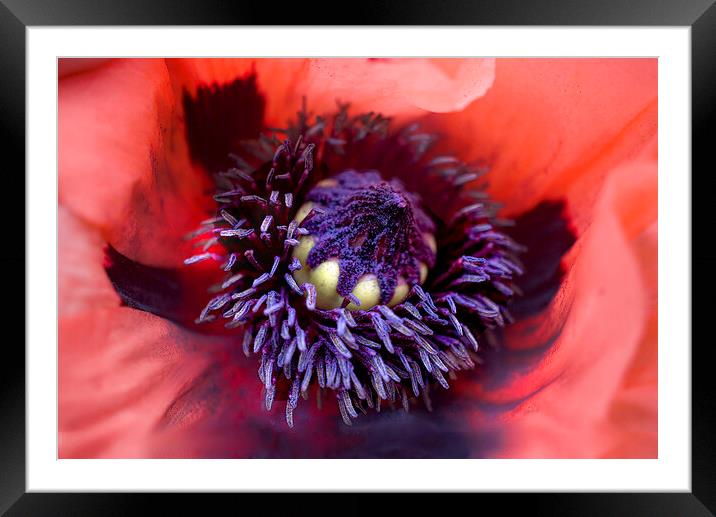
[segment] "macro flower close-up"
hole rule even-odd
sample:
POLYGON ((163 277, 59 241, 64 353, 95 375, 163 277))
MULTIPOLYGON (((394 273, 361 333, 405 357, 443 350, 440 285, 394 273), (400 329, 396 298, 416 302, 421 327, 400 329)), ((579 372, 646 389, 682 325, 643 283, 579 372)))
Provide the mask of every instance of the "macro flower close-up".
POLYGON ((329 58, 59 59, 59 108, 59 458, 656 458, 657 450, 657 59, 597 58, 329 58))

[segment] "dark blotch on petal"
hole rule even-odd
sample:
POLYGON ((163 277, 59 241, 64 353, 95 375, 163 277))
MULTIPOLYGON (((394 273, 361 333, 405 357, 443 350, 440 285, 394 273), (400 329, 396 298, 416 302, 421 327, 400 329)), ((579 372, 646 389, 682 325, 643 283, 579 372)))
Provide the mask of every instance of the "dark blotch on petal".
POLYGON ((433 412, 417 410, 406 413, 402 410, 392 411, 387 408, 379 414, 372 413, 361 418, 354 422, 353 427, 341 426, 337 429, 342 447, 334 453, 337 458, 442 458, 459 459, 486 455, 500 439, 493 430, 473 429, 462 419, 463 415, 459 410, 455 412, 456 407, 445 403, 433 412))
POLYGON ((241 141, 256 138, 262 129, 266 100, 258 90, 255 73, 253 73, 243 78, 239 78, 228 84, 205 86, 198 87, 195 98, 185 91, 183 99, 186 127, 186 136, 192 161, 202 165, 211 173, 224 170, 233 164, 227 155, 237 149, 241 141))
POLYGON ((520 256, 525 268, 526 273, 515 280, 523 295, 514 298, 510 311, 517 320, 537 314, 547 307, 558 290, 565 272, 561 265, 561 258, 572 246, 577 238, 566 211, 566 203, 562 200, 550 200, 541 202, 534 208, 516 218, 514 227, 505 230, 514 240, 527 247, 527 251, 520 256))
MULTIPOLYGON (((558 291, 565 274, 561 259, 576 241, 576 232, 572 226, 563 200, 548 200, 516 218, 514 227, 505 230, 510 236, 527 247, 527 251, 520 256, 525 268, 525 274, 517 278, 515 283, 523 291, 523 295, 514 297, 509 308, 517 323, 508 330, 494 329, 491 335, 496 347, 483 347, 482 352, 483 364, 477 371, 476 377, 484 389, 497 391, 511 385, 516 376, 528 374, 536 368, 559 338, 565 320, 551 322, 543 321, 540 315, 549 305, 558 291), (508 338, 513 346, 504 346, 508 338)), ((545 385, 534 386, 528 395, 523 394, 506 404, 502 409, 509 409, 545 387, 545 385)), ((458 392, 469 393, 472 380, 460 378, 455 384, 458 392)))
POLYGON ((178 271, 174 269, 147 266, 134 261, 122 254, 110 245, 105 248, 105 270, 115 290, 120 297, 124 305, 141 310, 178 322, 193 321, 197 315, 194 307, 185 307, 183 301, 182 277, 178 271))
POLYGON ((191 422, 196 415, 204 411, 209 412, 213 411, 218 404, 221 389, 216 382, 216 369, 209 368, 183 388, 179 394, 166 409, 164 414, 156 426, 159 428, 181 426, 186 422, 191 422))

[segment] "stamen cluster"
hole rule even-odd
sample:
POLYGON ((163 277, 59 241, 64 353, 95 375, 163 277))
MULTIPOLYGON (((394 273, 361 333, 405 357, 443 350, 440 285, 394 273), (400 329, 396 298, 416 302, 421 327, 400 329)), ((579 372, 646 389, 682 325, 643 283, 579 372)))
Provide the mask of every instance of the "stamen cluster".
POLYGON ((455 372, 476 366, 479 335, 510 320, 506 305, 516 291, 511 279, 523 271, 516 256, 522 248, 500 231, 493 204, 482 197, 471 201, 464 186, 480 174, 451 156, 428 156, 434 136, 421 134, 417 125, 389 134, 388 120, 370 113, 349 118, 345 105, 331 121, 300 112, 297 124, 248 144, 242 156, 234 156, 236 167, 217 175, 219 214, 202 225, 211 238, 204 252, 187 259, 187 263, 210 259, 220 262, 226 277, 198 318, 200 322, 223 317, 228 327, 242 331, 243 352, 260 356, 258 375, 264 386, 266 408, 271 409, 278 389, 287 391, 286 420, 291 427, 300 395, 335 393, 342 417, 347 424, 361 412, 398 402, 407 410, 413 397, 423 397, 429 407, 429 387, 437 383, 446 389, 455 372), (301 279, 301 272, 334 257, 341 265, 336 291, 343 303, 328 310, 318 307, 316 285, 301 279), (381 293, 377 304, 362 308, 352 291, 361 278, 368 273, 376 275, 381 293), (437 206, 421 206, 419 198, 405 187, 417 177, 431 184, 437 206), (316 242, 304 265, 295 255, 295 250, 307 236, 316 242), (406 296, 397 303, 393 296, 400 279, 407 283, 406 296), (419 277, 420 262, 430 267, 428 279, 419 277), (435 234, 437 255, 423 237, 435 234), (299 215, 299 207, 309 202, 315 205, 299 215), (275 135, 281 132, 287 137, 281 141, 275 135), (446 210, 446 197, 453 201, 446 210))

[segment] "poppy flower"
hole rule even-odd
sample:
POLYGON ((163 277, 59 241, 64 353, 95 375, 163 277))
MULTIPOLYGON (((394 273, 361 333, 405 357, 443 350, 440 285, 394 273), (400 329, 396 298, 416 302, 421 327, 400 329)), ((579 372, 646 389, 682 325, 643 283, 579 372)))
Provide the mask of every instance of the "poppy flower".
POLYGON ((656 60, 645 59, 67 59, 59 62, 59 455, 66 457, 656 457, 657 243, 656 197, 657 119, 656 60))

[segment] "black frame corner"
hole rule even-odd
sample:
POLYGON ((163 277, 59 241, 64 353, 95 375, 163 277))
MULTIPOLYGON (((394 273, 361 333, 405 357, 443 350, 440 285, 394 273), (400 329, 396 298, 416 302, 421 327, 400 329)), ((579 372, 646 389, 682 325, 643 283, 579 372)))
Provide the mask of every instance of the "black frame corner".
MULTIPOLYGON (((429 25, 638 25, 690 26, 692 30, 692 133, 693 169, 702 171, 692 175, 692 193, 704 196, 714 191, 704 184, 716 168, 713 148, 716 111, 716 5, 713 0, 574 0, 542 0, 533 2, 529 9, 521 0, 466 3, 454 1, 420 2, 420 8, 408 10, 404 4, 360 4, 351 20, 328 19, 334 8, 279 10, 265 3, 262 7, 214 0, 175 2, 164 1, 0 0, 0 60, 3 77, 0 83, 0 133, 5 159, 11 159, 4 178, 13 192, 25 191, 24 175, 7 173, 25 169, 25 29, 35 25, 242 25, 320 24, 429 25), (698 179, 700 189, 693 188, 698 179)), ((693 341, 692 352, 692 493, 477 495, 481 500, 489 498, 506 510, 518 508, 540 514, 579 515, 715 515, 716 507, 716 400, 711 394, 713 389, 711 369, 716 362, 716 353, 703 325, 712 310, 716 256, 708 239, 693 239, 693 277, 700 280, 694 284, 692 308, 693 341)), ((0 398, 4 424, 0 425, 0 513, 7 511, 9 515, 55 515, 96 514, 121 515, 140 510, 160 497, 155 495, 83 494, 25 494, 25 355, 17 339, 7 339, 3 359, 0 363, 0 398)), ((693 236, 712 235, 716 218, 710 204, 694 202, 692 208, 693 236)), ((172 506, 187 514, 194 508, 207 514, 206 497, 191 503, 187 495, 176 495, 160 502, 165 513, 172 506)), ((374 507, 374 495, 342 495, 341 506, 364 515, 374 507)), ((8 221, 25 212, 24 194, 1 204, 8 221)), ((24 245, 21 254, 4 254, 0 260, 5 268, 25 269, 24 245)), ((6 292, 25 292, 20 275, 9 275, 5 280, 6 292)), ((16 250, 25 240, 25 227, 16 223, 9 228, 16 250)), ((250 495, 223 495, 219 499, 236 504, 254 504, 250 495)), ((15 322, 24 319, 24 306, 14 299, 15 322)), ((414 495, 407 505, 423 505, 424 495, 414 495)))

